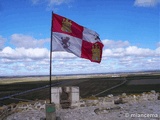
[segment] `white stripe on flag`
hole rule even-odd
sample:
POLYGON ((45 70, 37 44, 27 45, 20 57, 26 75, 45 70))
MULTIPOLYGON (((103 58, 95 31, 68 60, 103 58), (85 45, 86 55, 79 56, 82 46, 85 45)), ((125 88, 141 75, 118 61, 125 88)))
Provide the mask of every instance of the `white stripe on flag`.
POLYGON ((79 57, 81 57, 81 53, 82 41, 81 39, 75 37, 62 33, 57 32, 53 32, 52 35, 52 51, 66 51, 74 54, 79 57))
POLYGON ((85 27, 84 26, 83 35, 83 40, 85 40, 89 42, 94 43, 100 41, 99 36, 99 34, 94 31, 91 30, 85 27))

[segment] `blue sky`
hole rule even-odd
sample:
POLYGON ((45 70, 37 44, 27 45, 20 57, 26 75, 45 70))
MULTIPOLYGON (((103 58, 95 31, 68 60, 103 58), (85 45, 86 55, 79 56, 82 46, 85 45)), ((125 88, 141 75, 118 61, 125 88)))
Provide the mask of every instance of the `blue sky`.
POLYGON ((87 0, 0 0, 0 71, 0 75, 37 75, 49 74, 49 57, 51 17, 51 12, 53 11, 58 14, 66 17, 76 22, 81 25, 98 32, 104 45, 102 62, 99 64, 90 62, 89 60, 78 58, 70 53, 62 52, 53 52, 53 74, 69 74, 92 73, 98 73, 119 72, 128 71, 151 70, 160 70, 159 60, 160 62, 160 20, 159 16, 160 6, 160 0, 91 0, 85 1, 87 0))

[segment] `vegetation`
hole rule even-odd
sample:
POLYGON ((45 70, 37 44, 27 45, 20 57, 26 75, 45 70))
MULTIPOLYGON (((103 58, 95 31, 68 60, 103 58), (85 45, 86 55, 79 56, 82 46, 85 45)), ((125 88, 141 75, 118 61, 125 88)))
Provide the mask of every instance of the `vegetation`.
MULTIPOLYGON (((160 84, 138 85, 128 85, 129 82, 133 80, 150 80, 159 79, 160 77, 160 75, 130 75, 126 77, 107 77, 89 78, 85 78, 73 80, 68 80, 70 79, 64 80, 56 80, 52 81, 52 86, 78 86, 80 89, 80 97, 83 98, 89 97, 109 88, 121 83, 122 82, 126 79, 129 81, 125 83, 125 84, 119 87, 112 90, 106 92, 98 96, 106 96, 109 94, 117 95, 122 93, 133 94, 137 93, 148 92, 152 90, 155 90, 156 92, 160 92, 160 84)), ((48 85, 49 83, 49 81, 32 81, 34 82, 28 81, 30 82, 22 82, 6 84, 0 84, 0 98, 17 93, 19 93, 28 90, 37 88, 48 85)), ((0 106, 4 105, 5 104, 16 103, 22 100, 23 99, 30 100, 34 100, 39 99, 43 100, 45 99, 49 99, 49 87, 38 90, 37 90, 20 95, 15 96, 15 98, 19 98, 16 100, 17 99, 5 99, 0 101, 0 106), (19 99, 21 99, 21 100, 17 100, 19 99)))

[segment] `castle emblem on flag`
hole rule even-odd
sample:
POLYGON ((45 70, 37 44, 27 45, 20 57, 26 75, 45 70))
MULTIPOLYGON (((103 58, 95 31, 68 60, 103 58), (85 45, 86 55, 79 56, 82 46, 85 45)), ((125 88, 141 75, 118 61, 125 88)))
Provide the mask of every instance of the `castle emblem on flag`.
POLYGON ((92 62, 100 63, 102 58, 103 44, 99 37, 99 34, 94 31, 87 28, 78 24, 70 19, 59 15, 54 13, 54 15, 52 12, 52 17, 51 36, 51 49, 53 52, 56 51, 65 51, 73 54, 78 57, 90 60, 92 62))
POLYGON ((96 43, 97 44, 93 44, 92 49, 92 60, 96 61, 100 61, 101 55, 101 53, 100 46, 96 43))
POLYGON ((71 26, 72 25, 71 20, 70 22, 67 18, 63 18, 61 30, 65 32, 72 33, 71 26))

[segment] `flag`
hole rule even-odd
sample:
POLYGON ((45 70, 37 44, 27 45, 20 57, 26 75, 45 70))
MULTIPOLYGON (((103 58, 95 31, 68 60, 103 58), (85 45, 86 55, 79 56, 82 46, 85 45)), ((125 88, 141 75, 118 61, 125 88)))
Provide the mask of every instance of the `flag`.
POLYGON ((101 41, 100 40, 99 36, 96 32, 89 29, 80 25, 73 21, 69 19, 62 16, 56 14, 52 14, 52 34, 51 38, 52 42, 52 52, 55 51, 66 51, 72 53, 77 56, 81 58, 89 59, 90 61, 99 63, 101 62, 103 45, 101 41))

